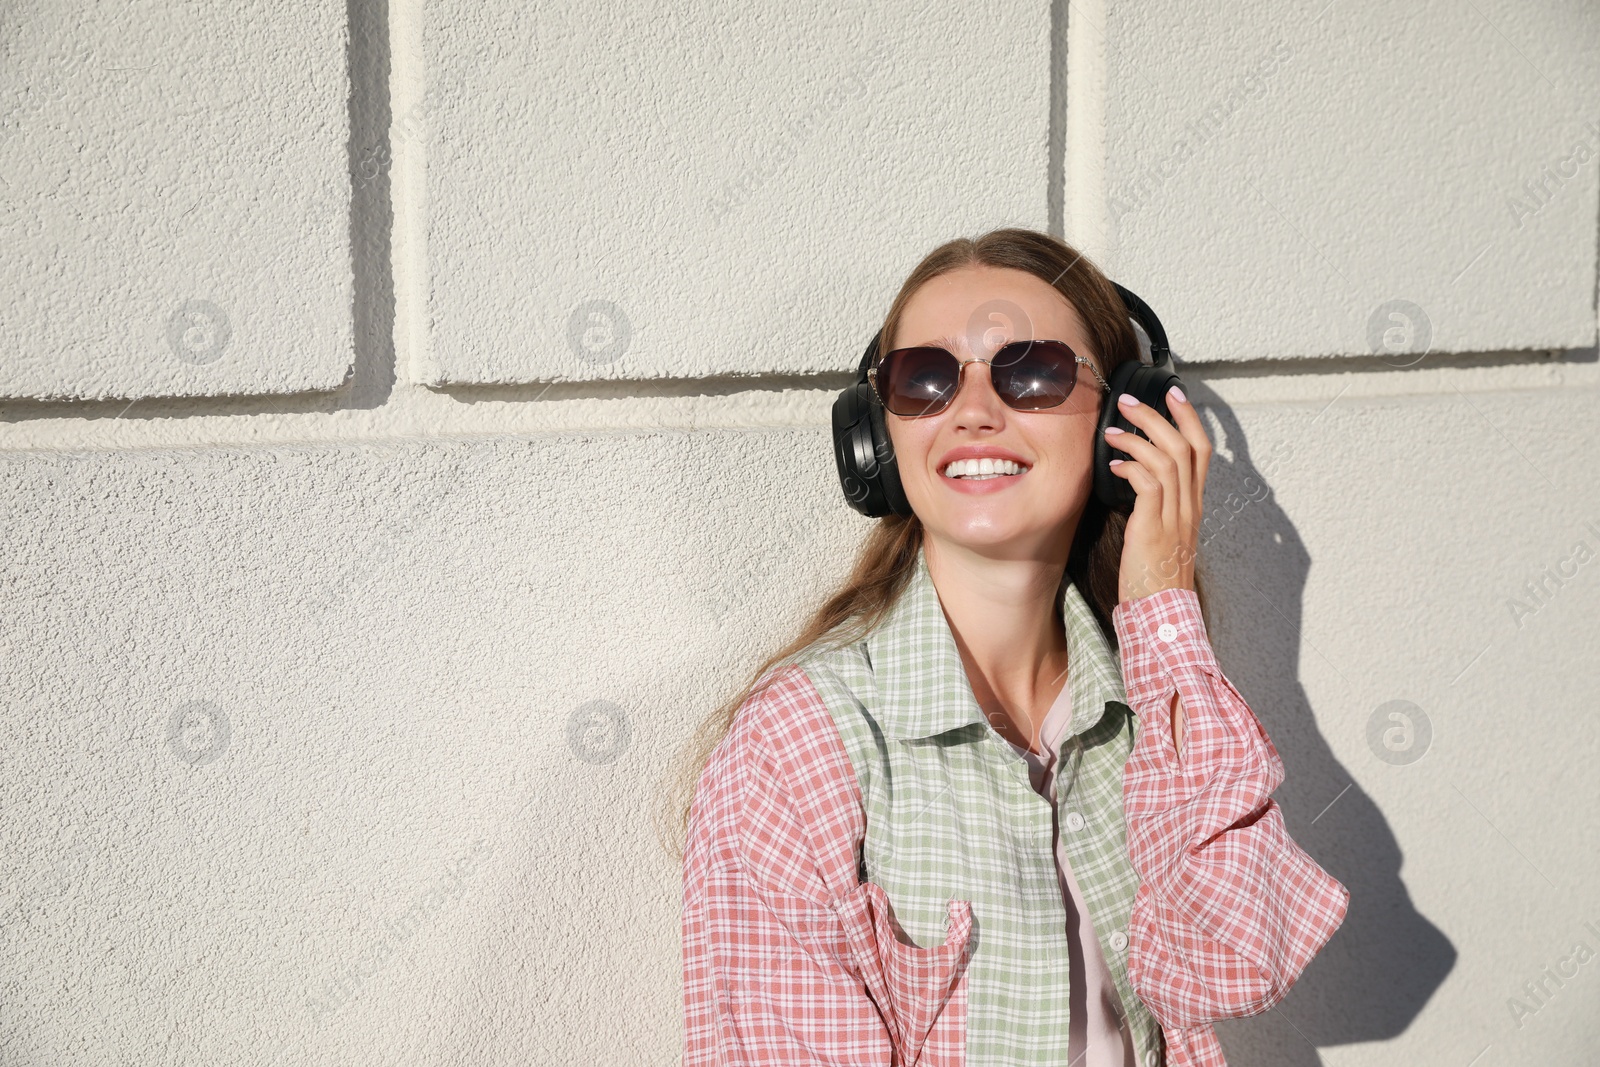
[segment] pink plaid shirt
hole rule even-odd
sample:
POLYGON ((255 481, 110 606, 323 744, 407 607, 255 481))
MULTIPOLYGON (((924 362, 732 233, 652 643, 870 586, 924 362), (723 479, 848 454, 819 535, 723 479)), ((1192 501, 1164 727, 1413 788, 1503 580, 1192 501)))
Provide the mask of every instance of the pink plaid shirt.
MULTIPOLYGON (((700 777, 692 807, 683 884, 683 1065, 953 1067, 964 1063, 968 944, 973 914, 966 901, 950 901, 945 944, 926 949, 900 940, 885 890, 860 876, 858 853, 866 827, 860 787, 833 717, 801 666, 772 671, 767 688, 746 702, 700 777)), ((1177 1067, 1226 1067, 1211 1021, 1260 1014, 1278 1003, 1345 917, 1349 892, 1295 845, 1270 794, 1284 778, 1280 757, 1258 720, 1215 662, 1192 590, 1168 590, 1118 605, 1113 615, 1128 702, 1139 717, 1138 737, 1122 773, 1128 855, 1140 881, 1128 929, 1128 978, 1164 1033, 1167 1064, 1177 1067), (1174 692, 1182 696, 1184 730, 1181 760, 1174 744, 1169 710, 1174 692)))

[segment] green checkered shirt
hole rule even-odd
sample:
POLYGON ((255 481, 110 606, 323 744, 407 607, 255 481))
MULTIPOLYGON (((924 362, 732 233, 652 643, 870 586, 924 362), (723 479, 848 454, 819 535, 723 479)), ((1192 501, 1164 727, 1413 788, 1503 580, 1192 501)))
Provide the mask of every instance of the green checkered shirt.
MULTIPOLYGON (((966 1052, 968 1063, 1025 1067, 1068 1063, 1069 961, 1065 906, 1055 863, 1052 811, 1031 784, 1027 763, 989 724, 975 698, 922 553, 913 576, 888 616, 865 641, 835 651, 815 645, 797 660, 828 706, 860 784, 866 816, 862 877, 885 889, 902 930, 920 947, 943 943, 948 901, 971 901, 975 949, 969 963, 966 1052)), ((1161 1063, 1162 1029, 1132 988, 1127 975, 1128 924, 1139 880, 1128 857, 1123 810, 1123 770, 1135 741, 1138 718, 1127 704, 1118 656, 1077 587, 1067 581, 1061 603, 1067 640, 1073 721, 1057 755, 1056 798, 1061 826, 1074 811, 1084 819, 1083 829, 1065 836, 1071 867, 1117 988, 1140 1064, 1161 1063)))

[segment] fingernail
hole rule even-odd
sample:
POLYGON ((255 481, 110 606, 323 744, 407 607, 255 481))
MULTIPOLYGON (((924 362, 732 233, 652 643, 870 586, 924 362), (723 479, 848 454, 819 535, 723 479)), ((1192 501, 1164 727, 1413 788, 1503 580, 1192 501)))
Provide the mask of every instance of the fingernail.
POLYGON ((1176 398, 1180 402, 1187 402, 1186 396, 1178 385, 1174 384, 1169 390, 1169 394, 1176 398))
POLYGON ((1131 394, 1124 393, 1119 396, 1118 403, 1128 407, 1137 406, 1140 404, 1139 400, 1131 394))
POLYGON ((1122 434, 1126 431, 1114 426, 1106 427, 1105 433, 1108 435, 1115 435, 1122 434))
POLYGON ((1120 459, 1114 459, 1109 461, 1108 465, 1113 467, 1122 464, 1124 461, 1120 459))

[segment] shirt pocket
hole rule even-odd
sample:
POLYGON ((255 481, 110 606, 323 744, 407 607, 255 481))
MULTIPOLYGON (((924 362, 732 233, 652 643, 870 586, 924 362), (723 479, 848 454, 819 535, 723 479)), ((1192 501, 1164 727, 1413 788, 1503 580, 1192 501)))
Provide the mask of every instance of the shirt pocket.
POLYGON ((947 935, 941 945, 922 947, 901 939, 896 931, 891 904, 883 887, 864 880, 834 904, 852 952, 870 994, 878 1005, 900 1052, 897 1063, 910 1067, 952 1067, 960 1062, 964 1044, 968 964, 971 955, 973 918, 970 901, 953 899, 947 903, 947 935))

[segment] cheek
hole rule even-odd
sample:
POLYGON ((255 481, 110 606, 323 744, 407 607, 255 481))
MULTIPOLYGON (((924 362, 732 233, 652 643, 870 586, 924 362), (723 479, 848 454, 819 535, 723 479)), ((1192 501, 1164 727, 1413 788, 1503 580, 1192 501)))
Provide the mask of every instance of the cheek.
POLYGON ((1052 464, 1053 478, 1064 484, 1074 486, 1092 481, 1095 423, 1089 420, 1087 424, 1075 424, 1057 436, 1046 446, 1056 461, 1052 464))
POLYGON ((886 422, 898 467, 903 476, 916 476, 925 470, 932 435, 925 431, 928 423, 934 420, 903 422, 891 415, 886 422))
POLYGON ((1069 421, 1056 436, 1051 444, 1051 451, 1062 459, 1062 467, 1068 470, 1087 469, 1094 460, 1094 430, 1096 419, 1076 418, 1069 421))

